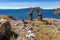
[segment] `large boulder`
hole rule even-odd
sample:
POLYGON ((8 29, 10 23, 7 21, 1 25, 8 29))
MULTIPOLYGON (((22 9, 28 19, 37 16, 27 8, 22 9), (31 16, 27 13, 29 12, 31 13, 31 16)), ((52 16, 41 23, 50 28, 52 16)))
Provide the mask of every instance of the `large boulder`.
POLYGON ((9 22, 10 21, 8 21, 4 19, 0 19, 0 39, 2 39, 9 34, 11 30, 11 26, 9 22))

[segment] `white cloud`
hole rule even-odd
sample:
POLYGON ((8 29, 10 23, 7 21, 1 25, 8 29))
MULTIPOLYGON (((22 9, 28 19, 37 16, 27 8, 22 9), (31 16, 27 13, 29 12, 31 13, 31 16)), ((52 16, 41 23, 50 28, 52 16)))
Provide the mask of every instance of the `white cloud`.
POLYGON ((60 3, 58 2, 54 2, 56 3, 52 2, 47 2, 43 3, 45 2, 42 2, 38 3, 40 2, 36 3, 35 2, 33 3, 29 2, 31 3, 26 2, 28 3, 25 2, 23 3, 0 3, 0 9, 18 9, 22 8, 35 7, 40 7, 46 9, 47 9, 51 8, 49 9, 56 8, 60 7, 60 3))

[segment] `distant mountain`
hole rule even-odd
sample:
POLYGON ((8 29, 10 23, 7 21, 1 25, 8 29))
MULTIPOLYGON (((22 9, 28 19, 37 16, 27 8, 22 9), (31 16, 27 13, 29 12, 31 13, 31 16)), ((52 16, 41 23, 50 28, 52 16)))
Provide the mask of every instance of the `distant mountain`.
POLYGON ((29 8, 23 8, 19 10, 28 10, 35 9, 39 9, 39 10, 43 8, 37 7, 31 7, 29 8))

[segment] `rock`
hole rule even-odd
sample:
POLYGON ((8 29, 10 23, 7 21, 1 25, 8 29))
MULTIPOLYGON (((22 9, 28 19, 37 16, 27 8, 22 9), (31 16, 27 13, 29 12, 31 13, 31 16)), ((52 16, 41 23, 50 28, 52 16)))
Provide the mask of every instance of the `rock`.
POLYGON ((12 17, 12 16, 0 15, 0 19, 12 20, 17 20, 12 17))
POLYGON ((51 24, 47 21, 45 20, 44 20, 42 20, 42 24, 49 25, 51 24))
POLYGON ((24 20, 22 20, 23 22, 23 24, 27 24, 29 23, 24 20))
POLYGON ((32 31, 32 29, 31 31, 29 27, 25 27, 27 31, 28 32, 24 35, 26 35, 26 39, 29 40, 36 40, 36 37, 32 31))
POLYGON ((2 38, 8 34, 9 34, 11 30, 11 26, 9 22, 10 21, 8 21, 4 19, 0 19, 0 38, 2 38))
MULTIPOLYGON (((11 21, 5 19, 0 19, 0 40, 43 40, 43 37, 45 40, 48 40, 48 38, 50 38, 50 35, 51 35, 51 37, 53 38, 55 35, 57 38, 54 38, 54 39, 57 39, 58 40, 57 38, 59 38, 60 37, 60 25, 59 24, 60 24, 60 20, 55 20, 55 19, 54 20, 50 20, 50 19, 45 19, 43 21, 31 21, 31 23, 28 24, 28 23, 24 23, 24 21, 21 20, 11 20, 11 21), (57 37, 58 34, 58 37, 57 37), (11 39, 10 39, 11 36, 11 39), (52 23, 50 24, 50 23, 52 23), (11 33, 10 33, 11 32, 11 33), (59 32, 59 33, 58 32, 59 32), (52 35, 53 35, 53 36, 52 35)), ((27 22, 27 21, 26 21, 27 22)))
POLYGON ((60 14, 60 8, 56 8, 58 9, 54 9, 54 13, 56 14, 60 14))
POLYGON ((40 31, 40 28, 36 27, 34 27, 32 31, 35 33, 40 31))

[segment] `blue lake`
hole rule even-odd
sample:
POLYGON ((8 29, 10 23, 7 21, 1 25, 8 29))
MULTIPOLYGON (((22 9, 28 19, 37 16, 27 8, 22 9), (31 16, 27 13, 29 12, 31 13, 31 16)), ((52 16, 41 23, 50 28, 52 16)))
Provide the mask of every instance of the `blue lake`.
MULTIPOLYGON (((6 15, 14 17, 16 19, 20 19, 24 20, 22 19, 27 20, 28 19, 28 15, 30 11, 30 10, 25 9, 25 10, 13 9, 0 9, 0 15, 6 15)), ((51 10, 40 10, 41 14, 42 12, 42 17, 45 18, 53 18, 60 19, 60 14, 53 14, 55 13, 51 10)), ((38 13, 34 12, 33 13, 33 18, 36 18, 38 16, 36 14, 38 13)))

